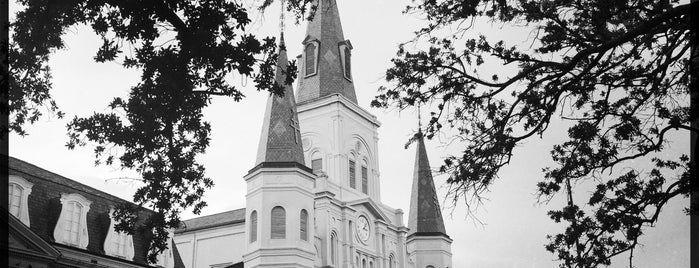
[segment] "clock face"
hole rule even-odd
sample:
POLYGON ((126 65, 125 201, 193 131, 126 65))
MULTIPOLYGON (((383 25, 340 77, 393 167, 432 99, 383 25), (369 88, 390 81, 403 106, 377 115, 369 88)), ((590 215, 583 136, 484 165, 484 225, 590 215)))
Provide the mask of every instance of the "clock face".
POLYGON ((370 236, 370 227, 369 222, 367 218, 363 216, 360 216, 356 225, 357 233, 358 238, 363 242, 367 242, 370 236))

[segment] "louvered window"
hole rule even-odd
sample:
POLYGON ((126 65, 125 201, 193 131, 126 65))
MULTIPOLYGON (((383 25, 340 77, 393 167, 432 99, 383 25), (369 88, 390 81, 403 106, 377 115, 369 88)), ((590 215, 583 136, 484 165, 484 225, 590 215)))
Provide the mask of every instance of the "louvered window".
POLYGON ((306 45, 305 52, 306 57, 305 60, 305 64, 306 68, 305 73, 306 76, 312 75, 316 73, 316 52, 317 48, 316 44, 312 43, 310 43, 306 45))
POLYGON ((350 160, 349 163, 349 175, 350 187, 354 189, 356 189, 355 173, 355 162, 352 160, 350 160))
POLYGON ((362 166, 362 191, 364 194, 368 194, 368 171, 366 166, 362 166))
POLYGON ((345 52, 344 50, 345 58, 344 66, 345 76, 349 79, 351 79, 351 52, 349 48, 347 47, 345 47, 345 52))
POLYGON ((319 175, 322 170, 322 159, 313 159, 311 163, 312 168, 313 172, 313 173, 319 175))
POLYGON ((271 216, 271 239, 285 239, 285 211, 283 207, 277 206, 272 209, 271 216))
POLYGON ((257 241, 257 212, 255 211, 253 211, 250 216, 250 243, 257 241))
POLYGON ((300 238, 305 241, 308 241, 308 214, 306 210, 301 210, 300 217, 300 238))

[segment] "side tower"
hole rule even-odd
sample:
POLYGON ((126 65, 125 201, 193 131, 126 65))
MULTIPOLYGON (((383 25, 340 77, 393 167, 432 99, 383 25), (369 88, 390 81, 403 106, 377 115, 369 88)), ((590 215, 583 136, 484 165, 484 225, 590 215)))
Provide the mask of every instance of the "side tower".
POLYGON ((446 233, 434 183, 424 143, 424 139, 421 135, 417 143, 417 150, 416 155, 408 225, 409 229, 407 240, 407 249, 410 259, 413 263, 415 268, 448 268, 452 266, 452 261, 451 246, 452 240, 446 233))
POLYGON ((276 67, 276 83, 284 87, 284 95, 280 97, 271 94, 267 103, 255 167, 244 177, 247 184, 246 207, 246 252, 243 257, 245 267, 313 267, 315 252, 313 245, 314 207, 314 190, 315 176, 310 168, 305 165, 295 102, 292 87, 285 84, 287 66, 288 62, 283 34, 280 39, 278 63, 276 67))

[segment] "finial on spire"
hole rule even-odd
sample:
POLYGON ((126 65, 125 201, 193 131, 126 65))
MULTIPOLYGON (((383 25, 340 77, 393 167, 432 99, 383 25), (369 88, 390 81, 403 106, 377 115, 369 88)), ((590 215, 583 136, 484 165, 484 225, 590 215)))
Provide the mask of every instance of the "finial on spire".
POLYGON ((279 24, 280 30, 280 40, 279 45, 280 51, 282 50, 286 50, 284 37, 285 25, 285 16, 284 12, 285 4, 285 0, 281 0, 280 15, 280 20, 279 24))
MULTIPOLYGON (((285 16, 284 12, 285 6, 285 0, 281 0, 280 15, 280 25, 279 23, 280 28, 280 32, 282 32, 283 33, 285 29, 285 16)), ((283 41, 283 37, 282 35, 282 39, 283 41)))
POLYGON ((420 105, 418 101, 417 108, 418 116, 417 114, 418 120, 418 132, 419 138, 422 138, 421 123, 421 114, 420 105))

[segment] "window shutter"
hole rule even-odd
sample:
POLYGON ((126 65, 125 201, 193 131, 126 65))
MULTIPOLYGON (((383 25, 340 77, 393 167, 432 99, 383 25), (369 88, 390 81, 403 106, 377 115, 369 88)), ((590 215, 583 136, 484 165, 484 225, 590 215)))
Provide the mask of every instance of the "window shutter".
POLYGON ((316 70, 316 58, 315 60, 316 54, 316 45, 313 43, 308 43, 310 44, 306 45, 305 52, 306 57, 305 60, 306 70, 305 72, 306 76, 310 75, 315 74, 316 70))
POLYGON ((271 218, 271 239, 285 239, 285 211, 283 207, 277 206, 272 209, 271 218))
POLYGON ((312 168, 314 174, 320 174, 320 173, 322 170, 322 159, 313 159, 311 164, 312 168))
POLYGON ((350 160, 349 163, 349 173, 350 187, 354 189, 356 189, 355 172, 355 162, 352 160, 350 160))
POLYGON ((366 166, 362 166, 362 191, 364 194, 368 194, 368 171, 366 166))
POLYGON ((351 79, 351 53, 349 48, 347 47, 345 47, 345 52, 344 50, 345 58, 345 76, 350 79, 351 79))

